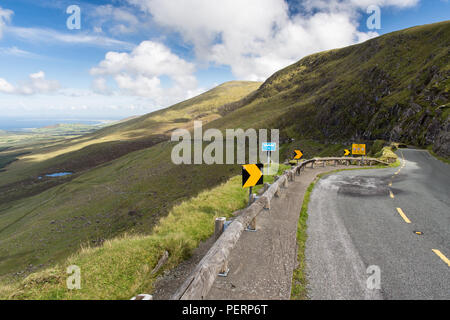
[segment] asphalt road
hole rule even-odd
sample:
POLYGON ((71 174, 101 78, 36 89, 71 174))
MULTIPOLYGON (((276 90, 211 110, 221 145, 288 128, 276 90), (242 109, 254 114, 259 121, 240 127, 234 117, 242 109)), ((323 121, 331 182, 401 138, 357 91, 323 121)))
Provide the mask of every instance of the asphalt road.
POLYGON ((402 160, 402 166, 397 168, 346 171, 328 176, 318 182, 311 196, 311 201, 309 205, 308 238, 306 245, 307 274, 309 282, 309 294, 311 299, 450 299, 450 179, 450 166, 437 160, 426 151, 410 149, 400 149, 397 153, 402 160))

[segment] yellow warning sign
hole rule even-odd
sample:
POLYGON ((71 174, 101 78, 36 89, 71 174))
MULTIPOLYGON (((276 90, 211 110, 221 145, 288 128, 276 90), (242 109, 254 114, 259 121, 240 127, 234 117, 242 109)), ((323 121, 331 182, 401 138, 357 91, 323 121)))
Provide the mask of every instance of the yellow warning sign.
POLYGON ((366 153, 366 145, 364 144, 353 144, 352 147, 352 154, 355 155, 365 155, 366 153))

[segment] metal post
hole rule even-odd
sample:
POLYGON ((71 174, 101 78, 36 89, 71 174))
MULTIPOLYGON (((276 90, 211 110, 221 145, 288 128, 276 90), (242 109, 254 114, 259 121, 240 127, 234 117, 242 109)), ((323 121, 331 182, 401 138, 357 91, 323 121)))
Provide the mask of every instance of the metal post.
POLYGON ((218 217, 220 218, 216 218, 215 223, 215 232, 214 234, 216 242, 217 240, 221 235, 222 234, 224 229, 224 225, 226 221, 226 218, 224 217, 218 217))
POLYGON ((225 261, 218 275, 218 276, 223 277, 227 277, 228 273, 229 273, 228 262, 229 261, 225 261))
POLYGON ((256 232, 257 231, 256 226, 256 218, 257 217, 253 218, 249 225, 247 226, 246 231, 252 232, 256 232))

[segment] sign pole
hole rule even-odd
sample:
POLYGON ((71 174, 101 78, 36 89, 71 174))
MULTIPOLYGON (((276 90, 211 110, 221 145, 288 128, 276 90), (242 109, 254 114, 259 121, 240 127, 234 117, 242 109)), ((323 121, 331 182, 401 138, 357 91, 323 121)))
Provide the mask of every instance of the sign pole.
POLYGON ((249 190, 249 200, 248 204, 250 207, 252 198, 252 193, 253 187, 250 187, 249 190))

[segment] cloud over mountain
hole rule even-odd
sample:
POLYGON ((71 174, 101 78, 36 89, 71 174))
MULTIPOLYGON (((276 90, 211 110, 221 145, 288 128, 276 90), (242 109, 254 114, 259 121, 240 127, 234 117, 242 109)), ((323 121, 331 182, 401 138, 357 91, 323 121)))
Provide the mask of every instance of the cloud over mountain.
POLYGON ((187 43, 193 44, 197 58, 221 65, 229 65, 236 78, 250 80, 263 80, 276 71, 311 53, 345 46, 361 42, 378 35, 376 32, 359 32, 357 18, 361 10, 370 5, 405 7, 415 5, 417 0, 370 0, 365 1, 347 0, 309 0, 292 4, 282 0, 249 0, 245 1, 233 0, 175 0, 171 1, 159 0, 126 0, 149 14, 156 23, 180 34, 187 43), (296 14, 292 13, 292 7, 299 9, 296 14))

